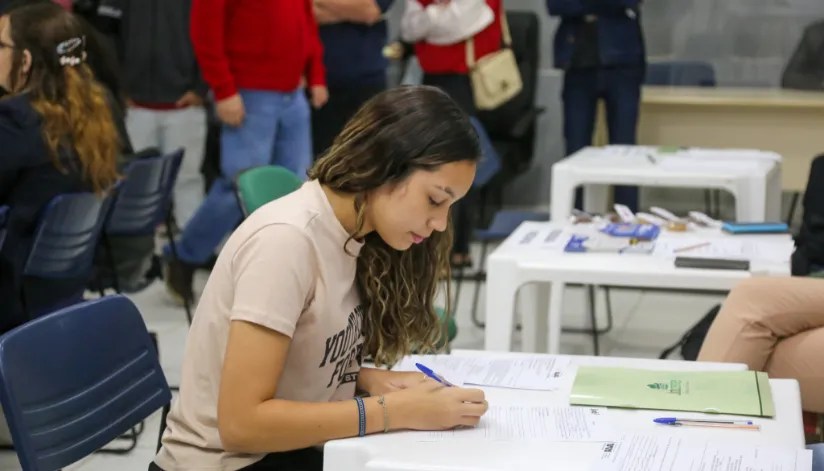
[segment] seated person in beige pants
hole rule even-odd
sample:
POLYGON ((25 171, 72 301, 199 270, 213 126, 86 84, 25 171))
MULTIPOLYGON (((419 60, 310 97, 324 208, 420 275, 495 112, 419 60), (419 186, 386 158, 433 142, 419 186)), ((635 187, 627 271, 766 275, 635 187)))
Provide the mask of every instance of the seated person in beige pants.
POLYGON ((772 378, 791 378, 799 381, 803 410, 816 413, 824 414, 824 306, 824 279, 789 277, 780 278, 764 277, 745 280, 731 291, 707 335, 697 361, 745 363, 751 370, 764 371, 772 378))

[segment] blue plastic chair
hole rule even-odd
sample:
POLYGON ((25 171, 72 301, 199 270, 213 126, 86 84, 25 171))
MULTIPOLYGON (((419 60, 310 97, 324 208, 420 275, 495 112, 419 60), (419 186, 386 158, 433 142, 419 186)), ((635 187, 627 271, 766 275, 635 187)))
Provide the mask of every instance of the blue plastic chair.
MULTIPOLYGON (((164 221, 169 228, 173 226, 171 220, 172 214, 170 210, 173 190, 184 153, 182 149, 168 155, 145 157, 134 161, 126 168, 124 180, 114 201, 103 231, 103 244, 106 251, 112 274, 112 287, 116 292, 121 293, 120 285, 115 268, 116 264, 109 237, 114 236, 138 237, 143 236, 154 236, 157 227, 164 221)), ((184 298, 184 306, 188 322, 192 322, 191 301, 184 298)), ((172 236, 170 243, 173 257, 177 257, 176 245, 172 236)))
MULTIPOLYGON (((84 276, 92 270, 95 250, 98 244, 103 223, 119 184, 117 184, 102 198, 92 193, 76 193, 57 195, 48 205, 36 231, 31 250, 23 270, 23 275, 35 277, 55 279, 69 279, 84 276)), ((82 292, 76 298, 62 300, 56 305, 48 307, 45 312, 50 312, 82 301, 82 292)), ((21 300, 29 316, 34 317, 42 313, 30 312, 25 291, 21 300)))
POLYGON ((485 324, 479 320, 477 310, 481 286, 486 281, 486 272, 484 267, 486 259, 489 244, 501 241, 505 239, 515 231, 522 223, 532 221, 544 222, 549 221, 550 215, 546 212, 540 212, 509 210, 502 210, 496 212, 490 225, 487 229, 481 230, 475 232, 475 238, 481 242, 481 254, 480 258, 482 266, 473 276, 473 280, 475 283, 472 306, 472 321, 477 327, 485 328, 485 324))
MULTIPOLYGON (((482 243, 481 254, 481 262, 485 263, 489 243, 501 241, 510 236, 522 223, 531 221, 542 222, 548 221, 550 217, 549 213, 525 211, 504 210, 496 213, 491 224, 487 229, 476 232, 476 238, 482 243)), ((599 336, 610 331, 613 325, 613 320, 608 288, 605 288, 607 319, 607 326, 603 328, 598 328, 595 312, 595 290, 593 285, 587 285, 590 306, 590 313, 593 328, 587 329, 575 329, 567 328, 562 331, 569 333, 580 333, 592 335, 595 355, 599 355, 599 336)), ((477 310, 481 285, 486 279, 486 273, 483 268, 474 275, 475 287, 472 308, 472 321, 477 327, 485 328, 485 324, 478 319, 477 310)))
POLYGON ((0 206, 0 248, 2 248, 5 239, 6 233, 6 228, 9 209, 7 206, 0 206))
POLYGON ((685 86, 708 87, 715 87, 717 83, 714 69, 712 65, 706 62, 694 61, 664 61, 660 62, 650 62, 647 66, 645 81, 646 85, 671 86, 685 86))
POLYGON ((97 451, 171 401, 171 394, 143 319, 134 304, 125 297, 117 295, 86 302, 40 317, 11 331, 0 337, 0 399, 23 471, 53 471, 64 467, 97 451))

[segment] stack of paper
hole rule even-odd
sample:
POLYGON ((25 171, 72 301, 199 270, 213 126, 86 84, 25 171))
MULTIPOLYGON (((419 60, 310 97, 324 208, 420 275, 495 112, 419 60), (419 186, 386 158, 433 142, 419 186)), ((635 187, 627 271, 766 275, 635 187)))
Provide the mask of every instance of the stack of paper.
POLYGON ((591 471, 747 471, 809 471, 812 467, 812 452, 808 450, 798 450, 767 446, 758 446, 676 436, 658 435, 626 435, 617 442, 604 444, 602 448, 602 456, 591 471))
POLYGON ((715 259, 736 259, 774 263, 788 263, 794 247, 793 242, 790 238, 783 240, 756 240, 744 238, 726 237, 712 237, 708 238, 692 237, 668 237, 664 233, 656 242, 652 255, 663 258, 673 258, 677 256, 682 256, 715 259))
POLYGON ((602 408, 587 408, 563 406, 491 406, 477 427, 435 432, 416 433, 419 441, 440 441, 446 439, 504 441, 556 441, 603 442, 617 439, 610 424, 607 410, 602 408))
POLYGON ((416 355, 407 357, 394 369, 401 371, 418 371, 415 363, 421 363, 451 383, 459 386, 468 385, 530 390, 553 390, 558 388, 561 383, 561 379, 569 364, 569 357, 529 356, 495 357, 447 355, 416 355))

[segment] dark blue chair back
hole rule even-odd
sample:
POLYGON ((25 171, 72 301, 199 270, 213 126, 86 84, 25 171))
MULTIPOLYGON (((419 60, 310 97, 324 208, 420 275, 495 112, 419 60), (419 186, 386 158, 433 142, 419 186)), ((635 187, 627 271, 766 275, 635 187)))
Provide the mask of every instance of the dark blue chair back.
POLYGON ((503 210, 495 213, 493 220, 489 227, 485 230, 476 231, 476 238, 482 241, 487 241, 501 240, 506 238, 511 234, 524 222, 536 221, 540 222, 549 221, 550 217, 549 213, 543 212, 539 212, 512 210, 503 210))
POLYGON ((125 178, 113 206, 104 230, 107 235, 120 236, 130 236, 153 235, 158 225, 165 219, 170 203, 171 196, 183 156, 183 149, 170 154, 161 156, 143 158, 132 162, 125 171, 125 178))
POLYGON ((9 209, 7 206, 0 206, 0 248, 2 248, 6 234, 6 228, 9 209))
POLYGON ((476 117, 471 117, 470 120, 478 135, 482 153, 481 158, 476 167, 476 174, 473 183, 473 187, 480 188, 488 184, 500 171, 502 167, 501 159, 497 151, 494 147, 482 123, 476 117))
POLYGON ((0 399, 18 457, 24 471, 50 471, 62 468, 95 452, 171 401, 171 394, 143 319, 134 304, 126 298, 118 295, 81 303, 38 318, 11 331, 0 338, 0 399))
POLYGON ((47 278, 72 278, 85 275, 91 269, 101 230, 112 201, 120 184, 116 185, 102 198, 92 193, 76 193, 59 195, 52 200, 45 211, 37 229, 30 254, 23 271, 23 275, 47 278))
POLYGON ((712 65, 708 63, 697 61, 665 61, 661 62, 651 62, 647 66, 645 85, 671 86, 715 87, 717 82, 714 69, 712 65))

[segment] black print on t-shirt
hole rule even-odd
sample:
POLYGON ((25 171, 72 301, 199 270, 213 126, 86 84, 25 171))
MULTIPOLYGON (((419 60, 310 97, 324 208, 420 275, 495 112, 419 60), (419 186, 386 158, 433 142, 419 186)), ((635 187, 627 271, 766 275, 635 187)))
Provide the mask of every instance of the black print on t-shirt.
POLYGON ((353 372, 346 372, 354 361, 358 367, 362 362, 362 351, 363 347, 362 334, 362 326, 363 310, 362 306, 357 306, 348 316, 347 325, 344 329, 326 339, 323 359, 319 366, 321 368, 334 363, 335 367, 327 385, 329 387, 345 383, 356 382, 358 375, 357 370, 353 372))

